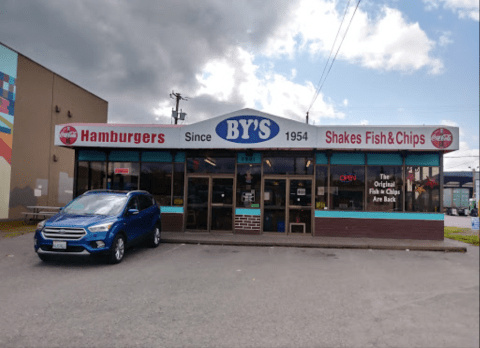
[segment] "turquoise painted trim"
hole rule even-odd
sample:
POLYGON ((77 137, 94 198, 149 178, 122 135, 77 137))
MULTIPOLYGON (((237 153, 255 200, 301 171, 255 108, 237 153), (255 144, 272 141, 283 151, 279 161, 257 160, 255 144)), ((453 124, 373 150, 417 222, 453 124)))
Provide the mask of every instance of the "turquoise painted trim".
POLYGON ((403 213, 383 212, 366 212, 344 211, 315 210, 315 217, 322 218, 348 218, 371 219, 381 219, 404 220, 421 220, 444 221, 444 214, 426 213, 413 213, 407 212, 403 213))
POLYGON ((260 164, 261 162, 261 153, 253 153, 253 155, 251 156, 247 156, 246 153, 242 152, 237 154, 237 163, 240 164, 260 164))
POLYGON ((161 206, 160 209, 161 213, 184 213, 184 208, 182 207, 164 206, 161 206))
POLYGON ((171 163, 173 159, 171 154, 167 151, 144 151, 146 152, 142 152, 142 154, 141 158, 143 162, 169 162, 171 163))
POLYGON ((378 153, 367 153, 367 164, 370 165, 396 165, 400 166, 403 165, 403 160, 400 154, 378 153))
POLYGON ((245 215, 260 216, 261 214, 261 210, 259 209, 251 209, 237 208, 235 211, 235 215, 245 215))
POLYGON ((107 156, 105 155, 107 154, 101 151, 91 150, 79 150, 78 159, 80 161, 106 161, 107 156))
POLYGON ((365 154, 363 153, 335 153, 331 155, 330 164, 337 165, 365 165, 365 154))
POLYGON ((185 162, 185 158, 186 158, 185 152, 177 152, 175 156, 174 161, 176 163, 183 163, 185 162))
POLYGON ((405 164, 408 166, 440 166, 440 161, 439 154, 408 154, 405 160, 405 164))
POLYGON ((140 157, 140 155, 139 151, 118 150, 113 150, 109 155, 109 161, 122 162, 135 162, 139 161, 140 157))
POLYGON ((328 164, 328 159, 325 153, 316 153, 316 164, 324 164, 324 165, 328 164))

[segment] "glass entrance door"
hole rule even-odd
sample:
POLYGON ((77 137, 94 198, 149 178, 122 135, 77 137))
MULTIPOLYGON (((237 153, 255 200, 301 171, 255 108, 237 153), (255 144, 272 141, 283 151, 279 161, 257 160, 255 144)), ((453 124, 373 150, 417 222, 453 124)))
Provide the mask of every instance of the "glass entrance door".
POLYGON ((209 182, 209 177, 188 177, 188 184, 187 206, 186 213, 186 230, 208 231, 208 220, 209 182))
POLYGON ((233 231, 233 178, 212 178, 211 212, 210 227, 211 231, 233 231))
POLYGON ((215 232, 224 231, 233 232, 233 178, 201 177, 188 177, 188 189, 186 215, 186 229, 192 231, 210 231, 215 232))
POLYGON ((263 232, 272 232, 290 234, 310 234, 312 230, 312 216, 313 212, 312 201, 312 178, 296 178, 274 179, 266 178, 264 181, 263 204, 263 232))
POLYGON ((282 233, 286 232, 285 226, 286 216, 286 179, 264 179, 264 185, 263 202, 264 206, 263 219, 263 232, 275 232, 282 233))
POLYGON ((288 205, 289 209, 288 213, 289 217, 289 225, 288 232, 291 234, 307 234, 311 233, 312 215, 312 179, 289 179, 289 192, 288 205))

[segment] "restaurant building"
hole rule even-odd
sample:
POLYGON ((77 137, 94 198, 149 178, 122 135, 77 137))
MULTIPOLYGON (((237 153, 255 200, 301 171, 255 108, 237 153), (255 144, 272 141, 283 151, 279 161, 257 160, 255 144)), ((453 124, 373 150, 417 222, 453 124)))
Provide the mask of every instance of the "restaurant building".
POLYGON ((161 208, 163 231, 250 234, 265 234, 351 237, 428 239, 443 240, 443 154, 459 149, 459 128, 446 126, 315 126, 249 109, 248 108, 190 125, 133 125, 72 123, 55 126, 55 145, 73 148, 75 152, 74 197, 92 189, 147 190, 154 195, 161 208))

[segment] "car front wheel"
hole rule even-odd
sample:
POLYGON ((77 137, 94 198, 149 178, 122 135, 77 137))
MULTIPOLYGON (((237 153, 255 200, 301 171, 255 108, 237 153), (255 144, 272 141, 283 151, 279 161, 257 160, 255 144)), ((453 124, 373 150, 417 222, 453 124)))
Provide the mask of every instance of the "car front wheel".
POLYGON ((125 252, 125 239, 122 235, 118 234, 115 238, 112 244, 109 255, 108 259, 109 263, 113 264, 117 264, 121 262, 123 260, 125 252))

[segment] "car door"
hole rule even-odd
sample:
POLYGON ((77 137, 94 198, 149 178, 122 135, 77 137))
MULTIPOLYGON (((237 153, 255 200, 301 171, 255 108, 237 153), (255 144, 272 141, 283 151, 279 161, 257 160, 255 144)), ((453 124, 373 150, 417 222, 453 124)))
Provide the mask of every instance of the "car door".
POLYGON ((152 231, 154 227, 155 221, 156 223, 156 218, 155 214, 156 208, 153 203, 154 202, 151 196, 147 195, 139 195, 138 197, 139 201, 140 213, 142 219, 141 234, 146 234, 152 231))
POLYGON ((132 241, 141 235, 143 230, 142 223, 142 215, 140 211, 139 202, 137 196, 132 196, 127 204, 127 206, 124 214, 125 231, 127 235, 128 242, 132 241), (128 211, 130 209, 135 209, 140 212, 137 214, 129 214, 128 211))

